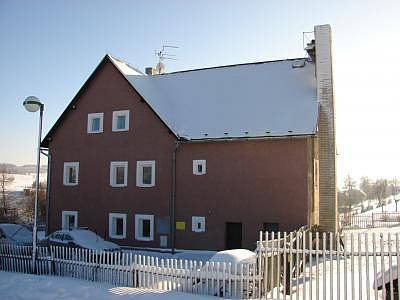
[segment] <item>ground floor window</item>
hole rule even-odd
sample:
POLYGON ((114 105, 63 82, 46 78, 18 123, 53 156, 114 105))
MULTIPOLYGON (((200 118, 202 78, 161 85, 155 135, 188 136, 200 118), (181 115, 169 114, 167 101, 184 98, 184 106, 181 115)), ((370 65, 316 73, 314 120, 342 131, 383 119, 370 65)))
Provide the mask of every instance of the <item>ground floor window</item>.
POLYGON ((77 228, 78 224, 78 212, 76 211, 62 211, 62 229, 67 230, 71 230, 77 228))
POLYGON ((279 232, 279 223, 269 222, 264 222, 263 225, 262 231, 265 232, 272 233, 272 232, 276 233, 279 232))
POLYGON ((110 238, 118 239, 122 239, 126 238, 126 214, 118 213, 110 213, 109 216, 109 234, 110 238))
POLYGON ((135 217, 135 238, 136 240, 147 241, 152 241, 154 238, 154 215, 150 215, 136 214, 135 217))

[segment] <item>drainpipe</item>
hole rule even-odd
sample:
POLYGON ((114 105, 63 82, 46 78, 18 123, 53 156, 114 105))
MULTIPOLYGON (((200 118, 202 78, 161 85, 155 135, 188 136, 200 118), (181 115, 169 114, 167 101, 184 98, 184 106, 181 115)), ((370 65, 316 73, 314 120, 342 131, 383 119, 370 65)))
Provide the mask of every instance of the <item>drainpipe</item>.
POLYGON ((170 225, 171 245, 171 254, 175 254, 176 234, 176 218, 175 214, 176 208, 176 154, 178 149, 180 145, 180 140, 176 141, 175 148, 172 154, 172 184, 171 189, 172 193, 171 193, 170 214, 170 225))
POLYGON ((45 148, 41 149, 41 153, 47 157, 48 158, 47 173, 46 193, 46 220, 45 235, 46 237, 49 233, 49 221, 50 201, 50 180, 51 176, 50 172, 51 168, 51 155, 48 149, 44 149, 45 148), (47 150, 47 154, 45 151, 47 150))

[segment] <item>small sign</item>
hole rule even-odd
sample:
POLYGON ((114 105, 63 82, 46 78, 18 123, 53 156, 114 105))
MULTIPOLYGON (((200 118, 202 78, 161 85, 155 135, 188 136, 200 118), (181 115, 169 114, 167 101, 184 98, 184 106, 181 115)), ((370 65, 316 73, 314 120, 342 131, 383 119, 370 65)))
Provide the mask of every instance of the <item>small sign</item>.
POLYGON ((183 221, 177 221, 176 224, 176 230, 185 230, 185 225, 187 224, 183 221))

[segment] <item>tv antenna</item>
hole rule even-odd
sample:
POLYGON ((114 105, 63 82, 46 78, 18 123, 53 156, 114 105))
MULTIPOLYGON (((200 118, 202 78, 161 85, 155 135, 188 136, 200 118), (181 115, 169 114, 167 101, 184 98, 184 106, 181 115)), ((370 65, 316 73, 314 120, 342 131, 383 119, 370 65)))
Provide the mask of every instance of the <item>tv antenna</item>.
POLYGON ((167 42, 165 42, 160 50, 155 50, 155 54, 158 58, 159 59, 158 63, 156 67, 156 71, 158 74, 162 74, 165 73, 165 65, 163 61, 166 60, 177 60, 176 55, 177 54, 174 54, 168 53, 168 49, 176 49, 180 47, 173 45, 172 45, 167 42))

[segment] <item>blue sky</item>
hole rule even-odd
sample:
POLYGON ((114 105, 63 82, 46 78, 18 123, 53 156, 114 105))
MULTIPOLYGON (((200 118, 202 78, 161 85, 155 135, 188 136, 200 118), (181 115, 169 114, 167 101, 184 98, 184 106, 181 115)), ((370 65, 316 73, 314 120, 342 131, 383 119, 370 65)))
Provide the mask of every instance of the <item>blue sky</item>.
POLYGON ((302 31, 311 31, 316 24, 331 24, 333 30, 335 82, 336 89, 338 164, 339 180, 349 173, 355 176, 367 175, 375 177, 400 175, 399 138, 400 124, 398 115, 400 111, 399 94, 397 90, 400 66, 400 19, 398 15, 400 5, 397 1, 173 1, 37 1, 0 0, 0 55, 2 59, 0 70, 0 141, 0 162, 23 164, 35 162, 35 147, 38 115, 26 113, 21 104, 27 95, 37 95, 45 104, 44 134, 46 133, 105 54, 110 53, 143 70, 147 66, 155 65, 157 60, 153 52, 167 40, 181 47, 174 52, 178 57, 178 61, 167 61, 167 71, 172 71, 219 65, 297 57, 303 57, 302 31))

